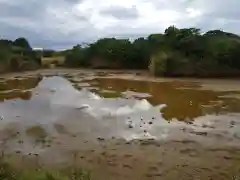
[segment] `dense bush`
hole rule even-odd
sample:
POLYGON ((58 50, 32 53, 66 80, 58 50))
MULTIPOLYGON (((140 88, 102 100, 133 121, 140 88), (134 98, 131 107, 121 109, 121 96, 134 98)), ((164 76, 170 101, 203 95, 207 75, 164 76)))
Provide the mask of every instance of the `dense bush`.
POLYGON ((88 60, 87 62, 88 56, 88 49, 84 48, 83 48, 79 45, 74 46, 71 50, 67 50, 64 54, 65 54, 65 62, 66 66, 71 67, 77 67, 81 66, 85 67, 88 66, 88 60))
POLYGON ((218 30, 212 30, 202 34, 199 29, 193 28, 189 28, 179 29, 171 25, 163 34, 152 34, 145 38, 139 38, 132 42, 127 39, 104 38, 84 47, 76 46, 66 52, 66 65, 74 67, 87 66, 91 66, 104 64, 104 67, 112 68, 117 64, 119 68, 147 69, 149 67, 151 72, 156 75, 177 76, 231 76, 240 75, 240 38, 238 35, 218 30))
POLYGON ((70 49, 64 51, 44 50, 40 52, 33 51, 27 40, 23 38, 19 38, 14 41, 6 40, 0 40, 0 72, 11 70, 21 70, 27 67, 31 69, 33 66, 35 69, 37 64, 41 63, 41 57, 51 57, 60 56, 65 59, 65 66, 70 67, 85 67, 102 68, 135 69, 145 69, 149 68, 152 73, 156 75, 175 76, 224 76, 240 76, 240 38, 238 35, 218 30, 212 30, 202 34, 199 29, 193 28, 189 28, 179 29, 173 26, 169 26, 163 34, 152 34, 145 38, 139 38, 132 41, 128 39, 104 38, 87 45, 77 45, 70 49))
POLYGON ((118 68, 132 68, 136 69, 143 68, 147 68, 149 62, 150 50, 147 41, 143 38, 137 39, 132 43, 127 39, 104 38, 99 40, 96 42, 88 45, 87 47, 75 46, 72 49, 65 52, 66 56, 66 65, 69 66, 79 67, 80 66, 95 66, 93 67, 100 66, 98 67, 104 66, 104 68, 106 63, 109 68, 111 68, 118 66, 118 68), (100 63, 96 62, 96 58, 98 62, 100 63))
POLYGON ((19 38, 14 41, 7 40, 3 40, 5 39, 0 40, 0 72, 14 71, 27 70, 36 69, 39 65, 40 61, 36 54, 32 49, 28 42, 25 38, 19 38))

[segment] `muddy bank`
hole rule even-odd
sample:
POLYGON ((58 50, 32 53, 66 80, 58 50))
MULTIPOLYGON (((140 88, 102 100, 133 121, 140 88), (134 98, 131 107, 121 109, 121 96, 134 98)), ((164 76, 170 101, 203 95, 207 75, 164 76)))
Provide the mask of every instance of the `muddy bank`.
POLYGON ((226 146, 203 146, 200 144, 193 141, 178 141, 158 142, 150 140, 126 142, 122 140, 114 140, 106 142, 102 140, 95 144, 89 142, 85 142, 85 149, 79 150, 74 149, 70 150, 65 144, 58 143, 58 146, 49 147, 49 150, 42 153, 33 153, 23 156, 21 153, 14 155, 14 158, 9 158, 10 160, 14 160, 15 166, 20 166, 17 163, 24 161, 26 168, 43 168, 41 167, 52 169, 57 168, 59 169, 73 166, 82 167, 92 172, 93 179, 97 179, 101 180, 108 179, 112 180, 117 179, 121 180, 126 179, 180 179, 187 179, 191 180, 196 178, 203 179, 230 179, 239 177, 240 150, 239 148, 226 146))

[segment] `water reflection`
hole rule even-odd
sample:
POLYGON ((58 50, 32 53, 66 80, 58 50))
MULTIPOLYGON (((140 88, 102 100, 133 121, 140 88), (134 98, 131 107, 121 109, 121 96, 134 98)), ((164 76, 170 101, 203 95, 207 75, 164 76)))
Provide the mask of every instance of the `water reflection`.
MULTIPOLYGON (((153 138, 160 139, 168 137, 172 134, 175 135, 181 131, 181 127, 185 128, 188 124, 176 120, 186 121, 189 122, 197 117, 202 116, 204 120, 208 120, 209 117, 202 115, 230 112, 239 112, 239 101, 233 98, 223 98, 222 96, 231 92, 217 92, 204 90, 200 90, 198 85, 193 83, 171 82, 152 82, 101 78, 88 81, 94 89, 89 90, 89 87, 83 87, 80 90, 74 87, 74 82, 70 83, 67 79, 57 76, 52 77, 45 77, 40 81, 33 81, 32 86, 28 86, 18 85, 17 87, 24 90, 8 90, 13 98, 19 98, 13 101, 5 101, 0 104, 0 115, 5 118, 1 121, 0 131, 1 133, 2 124, 19 123, 18 128, 32 141, 39 140, 39 137, 58 136, 81 136, 81 139, 98 139, 95 137, 102 137, 107 138, 118 137, 130 140, 134 139, 153 138), (14 95, 14 91, 28 94, 19 99, 20 95, 14 95), (27 91, 27 87, 32 89, 27 91), (34 84, 38 86, 33 88, 34 84), (167 120, 173 120, 171 123, 167 120)), ((211 122, 210 126, 214 126, 215 122, 211 122)), ((3 98, 7 99, 6 94, 3 98)), ((195 128, 194 124, 190 126, 195 128)), ((230 129, 235 131, 238 129, 230 129)))
MULTIPOLYGON (((91 92, 97 93, 100 97, 111 98, 111 106, 118 106, 118 103, 124 99, 133 99, 137 100, 146 99, 154 106, 165 104, 167 106, 161 110, 165 119, 168 120, 176 119, 180 121, 185 121, 189 122, 197 117, 209 114, 221 114, 229 112, 240 112, 240 102, 232 96, 233 92, 219 92, 208 90, 201 90, 199 84, 179 81, 167 82, 158 82, 142 81, 107 78, 99 78, 81 82, 79 83, 86 84, 86 81, 90 87, 82 87, 81 93, 79 94, 80 90, 74 89, 74 81, 73 86, 65 79, 60 77, 44 78, 36 76, 38 77, 34 77, 18 78, 0 81, 0 101, 17 99, 28 100, 32 99, 30 108, 37 106, 46 99, 51 100, 56 104, 63 103, 73 107, 79 106, 84 103, 89 103, 89 97, 91 100, 93 94, 91 92), (76 98, 82 98, 81 103, 76 104, 76 98), (34 89, 34 98, 32 92, 28 89, 34 89), (227 95, 232 95, 228 97, 223 97, 227 95), (123 98, 122 100, 118 97, 123 98)), ((96 100, 92 106, 99 105, 96 100)), ((127 101, 126 106, 131 101, 127 101)))
MULTIPOLYGON (((192 120, 197 117, 208 114, 216 114, 228 112, 240 112, 240 101, 233 98, 227 98, 219 97, 233 93, 231 92, 218 92, 207 90, 203 90, 197 89, 201 86, 195 83, 180 82, 176 81, 172 82, 153 82, 130 80, 119 79, 103 78, 99 78, 96 80, 99 84, 98 85, 101 89, 105 89, 115 91, 115 95, 121 96, 121 92, 126 92, 130 90, 136 92, 147 93, 151 96, 145 98, 153 105, 166 104, 167 106, 162 110, 163 116, 166 120, 170 120, 175 119, 182 121, 187 121, 192 120)), ((104 95, 100 91, 99 95, 104 95)))
POLYGON ((47 132, 45 133, 54 134, 54 133, 61 134, 81 134, 82 137, 86 136, 87 140, 91 138, 96 139, 99 135, 105 137, 111 138, 113 136, 129 139, 144 136, 154 136, 158 134, 163 130, 159 130, 158 126, 168 124, 162 117, 158 107, 154 107, 146 100, 117 98, 105 99, 86 89, 79 90, 75 89, 69 81, 61 77, 49 77, 44 79, 32 91, 33 95, 29 101, 16 100, 14 103, 10 100, 0 104, 0 115, 4 117, 4 120, 0 123, 19 122, 26 128, 25 134, 28 136, 39 132, 39 126, 47 132), (156 126, 150 126, 148 121, 152 119, 152 116, 161 121, 155 122, 156 126), (151 135, 145 133, 146 129, 151 129, 152 133, 151 135), (133 128, 129 128, 129 123, 131 123, 133 128))

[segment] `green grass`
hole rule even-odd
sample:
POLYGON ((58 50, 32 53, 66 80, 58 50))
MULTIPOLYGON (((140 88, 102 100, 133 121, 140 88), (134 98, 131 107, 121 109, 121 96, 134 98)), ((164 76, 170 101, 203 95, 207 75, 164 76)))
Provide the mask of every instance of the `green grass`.
POLYGON ((49 170, 40 168, 36 169, 27 169, 21 168, 21 170, 16 168, 10 164, 6 162, 1 158, 0 163, 0 180, 92 180, 91 173, 88 171, 84 170, 80 168, 74 168, 76 167, 69 168, 65 170, 49 170))

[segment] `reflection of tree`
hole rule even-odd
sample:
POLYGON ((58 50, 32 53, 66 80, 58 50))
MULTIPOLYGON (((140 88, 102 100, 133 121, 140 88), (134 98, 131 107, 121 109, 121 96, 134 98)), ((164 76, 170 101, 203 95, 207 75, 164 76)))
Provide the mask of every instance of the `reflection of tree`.
POLYGON ((111 89, 115 91, 120 91, 133 90, 139 92, 145 93, 149 93, 153 96, 147 100, 154 105, 162 104, 166 104, 168 106, 162 110, 163 116, 166 120, 171 120, 175 118, 181 121, 192 120, 197 117, 206 114, 203 112, 210 113, 217 113, 222 110, 218 103, 218 109, 215 104, 222 100, 226 103, 231 103, 227 99, 223 99, 218 97, 226 94, 226 92, 216 92, 208 90, 202 90, 196 89, 200 86, 194 83, 174 81, 176 82, 154 82, 129 80, 117 79, 100 78, 99 82, 102 89, 108 89, 108 87, 112 87, 111 89), (210 112, 208 111, 203 111, 204 107, 203 105, 208 105, 213 107, 210 112))

